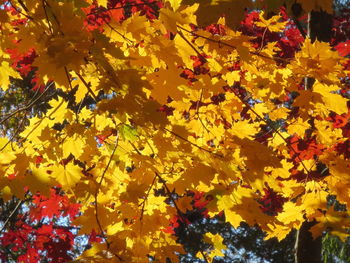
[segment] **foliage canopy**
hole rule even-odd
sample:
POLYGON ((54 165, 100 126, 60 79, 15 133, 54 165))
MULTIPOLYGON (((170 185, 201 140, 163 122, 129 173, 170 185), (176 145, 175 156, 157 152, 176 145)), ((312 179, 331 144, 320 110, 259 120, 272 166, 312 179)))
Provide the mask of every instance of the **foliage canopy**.
MULTIPOLYGON (((260 227, 271 238, 284 239, 292 229, 299 229, 304 221, 317 222, 310 230, 315 238, 327 230, 343 239, 347 238, 350 225, 349 211, 336 209, 327 201, 331 195, 347 208, 350 204, 350 159, 349 64, 350 43, 348 39, 337 39, 330 43, 311 39, 296 26, 308 12, 321 10, 332 13, 332 2, 311 0, 289 1, 200 1, 184 0, 144 1, 140 0, 104 1, 77 0, 3 1, 0 11, 0 47, 1 66, 0 87, 7 92, 15 80, 27 80, 36 92, 28 105, 10 109, 1 119, 1 126, 24 113, 29 123, 12 138, 0 138, 0 187, 3 200, 53 194, 52 189, 61 189, 71 202, 79 204, 82 215, 74 220, 74 224, 81 225, 80 233, 98 232, 105 242, 97 242, 80 256, 81 261, 106 262, 149 262, 149 258, 162 262, 176 262, 178 253, 185 253, 175 234, 179 226, 187 227, 196 213, 203 217, 222 217, 236 228, 243 222, 260 227), (40 114, 32 114, 29 109, 44 97, 50 99, 40 114), (295 14, 296 5, 303 13, 295 14), (244 12, 248 12, 240 25, 244 12)), ((210 263, 226 247, 220 234, 207 232, 202 238, 211 246, 198 249, 197 256, 210 263)))

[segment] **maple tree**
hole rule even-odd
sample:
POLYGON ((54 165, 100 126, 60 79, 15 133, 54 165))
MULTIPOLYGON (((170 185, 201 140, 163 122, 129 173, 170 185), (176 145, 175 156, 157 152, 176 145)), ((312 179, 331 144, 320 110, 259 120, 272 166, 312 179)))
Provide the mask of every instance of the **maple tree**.
POLYGON ((10 215, 5 224, 1 229, 2 234, 0 238, 1 249, 0 250, 0 258, 2 262, 39 262, 42 257, 48 260, 55 262, 66 262, 72 259, 74 254, 74 227, 67 224, 78 215, 79 204, 69 204, 68 198, 62 195, 59 189, 52 189, 51 193, 49 197, 44 197, 38 194, 32 197, 32 201, 26 206, 23 205, 30 200, 18 200, 14 198, 6 203, 6 205, 2 204, 2 215, 10 215), (8 231, 4 232, 4 227, 8 227, 8 231), (70 255, 69 250, 72 250, 70 255))
MULTIPOLYGON (((0 182, 1 196, 4 201, 19 200, 18 205, 30 196, 32 210, 28 218, 36 223, 17 218, 17 226, 22 225, 22 237, 32 237, 38 248, 47 249, 43 253, 58 262, 68 260, 69 256, 51 252, 55 242, 62 245, 62 251, 72 249, 72 232, 57 225, 53 217, 68 216, 74 225, 80 225, 79 233, 91 236, 92 247, 84 252, 78 259, 96 262, 123 262, 178 262, 178 255, 185 253, 180 232, 189 229, 196 219, 220 217, 236 228, 243 222, 260 227, 270 238, 284 239, 293 229, 310 233, 316 240, 325 230, 345 240, 350 226, 349 212, 350 104, 349 16, 345 12, 334 19, 331 1, 280 1, 277 5, 266 1, 216 1, 166 0, 162 1, 124 0, 78 0, 2 1, 0 11, 0 44, 1 70, 0 85, 4 94, 10 91, 14 80, 21 81, 34 91, 28 104, 6 108, 0 121, 0 125, 8 125, 15 118, 28 121, 8 138, 5 132, 0 140, 0 182), (49 105, 37 113, 29 111, 42 100, 49 105), (328 201, 332 196, 347 209, 338 210, 328 201), (37 223, 43 221, 39 231, 33 232, 37 223), (50 211, 44 211, 50 199, 50 211), (53 209, 54 204, 61 204, 60 209, 53 209)), ((209 263, 227 247, 219 234, 209 232, 200 236, 196 256, 209 263)), ((13 232, 6 232, 0 240, 5 247, 12 242, 24 242, 13 232)), ((23 261, 36 262, 39 254, 28 247, 23 261)))

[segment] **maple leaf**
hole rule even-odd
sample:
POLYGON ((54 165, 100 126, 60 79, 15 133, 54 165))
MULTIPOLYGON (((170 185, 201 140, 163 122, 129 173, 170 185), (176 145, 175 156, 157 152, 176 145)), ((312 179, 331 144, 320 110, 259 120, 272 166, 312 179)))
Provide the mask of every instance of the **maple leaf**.
POLYGON ((303 212, 304 208, 303 205, 298 206, 294 203, 289 201, 287 202, 285 202, 283 206, 283 211, 281 212, 277 215, 277 219, 282 223, 286 224, 293 223, 293 225, 297 228, 299 227, 304 220, 303 217, 303 212))
POLYGON ((0 77, 0 85, 2 89, 2 90, 6 91, 8 88, 9 83, 10 85, 10 77, 17 78, 19 78, 20 77, 18 73, 10 66, 9 62, 5 61, 2 61, 0 65, 1 76, 0 77))
POLYGON ((280 241, 284 239, 290 232, 290 227, 282 224, 268 224, 269 228, 267 232, 268 233, 266 237, 265 238, 266 240, 271 238, 275 237, 280 241))
POLYGON ((314 91, 322 95, 323 104, 327 107, 323 107, 322 105, 318 105, 316 106, 320 109, 319 112, 324 114, 322 115, 324 116, 328 116, 330 111, 326 109, 333 109, 331 110, 338 114, 348 113, 347 100, 336 93, 338 89, 338 87, 334 85, 322 85, 322 84, 318 82, 314 84, 314 91))
MULTIPOLYGON (((244 12, 245 8, 249 7, 253 4, 249 1, 239 0, 230 1, 232 0, 212 0, 206 1, 200 3, 197 13, 198 21, 199 24, 207 26, 208 25, 214 23, 223 15, 225 15, 229 26, 237 26, 243 17, 244 12)), ((198 2, 200 2, 196 0, 183 0, 182 2, 184 5, 191 4, 198 2)))
POLYGON ((123 138, 132 142, 136 141, 138 139, 137 135, 138 136, 136 129, 129 125, 123 124, 125 125, 121 125, 121 128, 119 130, 120 133, 123 138))
MULTIPOLYGON (((38 91, 27 106, 18 108, 0 123, 5 125, 22 114, 29 118, 28 125, 13 138, 1 140, 0 167, 0 186, 4 198, 33 194, 36 207, 30 214, 35 220, 65 216, 75 219, 79 206, 68 205, 68 199, 56 193, 48 198, 38 195, 60 185, 69 198, 82 204, 82 216, 75 222, 81 224, 81 232, 91 235, 91 241, 98 241, 97 234, 103 234, 104 244, 96 243, 81 256, 82 260, 104 262, 114 256, 113 260, 128 262, 149 262, 149 255, 156 261, 177 261, 177 254, 186 253, 176 241, 181 230, 197 220, 192 217, 206 218, 224 213, 226 220, 236 227, 243 221, 251 225, 258 225, 271 237, 282 239, 294 228, 300 228, 304 220, 320 222, 311 231, 319 235, 328 225, 342 235, 349 229, 348 215, 334 212, 327 205, 327 195, 332 194, 348 206, 350 202, 347 189, 350 184, 348 158, 348 106, 345 79, 348 69, 347 61, 338 54, 348 56, 347 41, 343 43, 332 41, 338 53, 327 43, 304 39, 283 8, 280 14, 265 20, 263 12, 255 11, 248 13, 239 31, 231 30, 230 25, 237 25, 246 9, 264 5, 256 1, 230 0, 174 0, 146 2, 137 0, 100 1, 23 1, 26 7, 20 13, 14 8, 0 10, 2 36, 0 40, 1 73, 0 82, 5 93, 18 87, 10 82, 17 78, 32 81, 38 91), (51 108, 38 114, 31 108, 47 101, 51 108), (316 80, 308 90, 304 88, 305 78, 316 80), (331 219, 327 226, 326 216, 331 219)), ((66 230, 48 225, 37 231, 44 236, 37 239, 36 247, 47 247, 46 254, 52 261, 70 260, 65 252, 71 248, 73 237, 66 230)), ((213 246, 213 250, 202 252, 211 260, 226 248, 220 235, 207 233, 204 238, 213 246)), ((22 223, 21 236, 14 232, 4 235, 4 243, 26 246, 25 241, 33 229, 22 223)), ((330 1, 299 1, 304 11, 330 10, 330 1)), ((18 259, 38 261, 38 251, 27 248, 29 252, 18 259)), ((276 1, 264 1, 272 5, 264 10, 277 9, 276 1)))
POLYGON ((179 208, 181 212, 186 213, 188 209, 189 210, 192 210, 193 208, 191 202, 192 204, 192 198, 190 197, 183 197, 176 201, 178 208, 179 208))
POLYGON ((349 213, 347 212, 336 211, 333 206, 332 208, 327 211, 326 215, 322 214, 318 214, 317 219, 318 223, 312 227, 311 227, 310 231, 312 234, 313 238, 315 238, 321 235, 324 229, 329 229, 331 233, 337 236, 343 241, 345 241, 348 236, 348 234, 345 229, 346 226, 350 224, 349 217, 349 213))
POLYGON ((290 64, 290 68, 293 72, 301 74, 304 76, 308 76, 313 77, 321 82, 332 83, 337 83, 337 78, 335 72, 341 71, 341 58, 336 51, 332 51, 328 43, 320 42, 316 40, 313 44, 308 37, 304 42, 302 48, 300 52, 296 53, 295 57, 295 61, 290 64))
POLYGON ((214 251, 210 251, 210 258, 214 258, 216 256, 224 256, 223 252, 221 251, 227 249, 226 245, 223 244, 223 237, 222 237, 218 234, 206 233, 204 237, 204 241, 213 245, 214 251))
POLYGON ((313 10, 318 10, 316 11, 323 10, 329 13, 332 13, 333 9, 332 2, 327 0, 317 1, 299 0, 296 2, 301 3, 302 7, 305 12, 309 12, 313 10))
POLYGON ((247 121, 243 121, 238 124, 238 123, 233 125, 230 129, 231 134, 236 136, 241 139, 246 138, 250 138, 256 134, 258 130, 257 131, 258 124, 256 123, 250 123, 250 121, 246 120, 247 121))
POLYGON ((339 53, 339 55, 344 57, 350 54, 350 40, 343 42, 336 45, 335 48, 339 53))
POLYGON ((52 169, 52 177, 54 178, 62 185, 63 189, 71 189, 80 179, 82 175, 81 170, 79 167, 71 163, 69 163, 64 166, 62 165, 58 165, 50 168, 51 171, 52 169))
POLYGON ((103 7, 107 8, 107 6, 108 0, 98 0, 98 4, 103 7))
POLYGON ((287 21, 281 22, 278 21, 282 18, 279 16, 274 16, 267 20, 264 17, 264 13, 262 10, 259 15, 259 21, 256 21, 254 24, 260 27, 262 27, 266 28, 271 32, 278 32, 284 29, 284 28, 287 23, 287 21))
POLYGON ((182 0, 167 0, 170 4, 175 12, 176 11, 178 11, 176 10, 180 7, 182 0))
POLYGON ((304 121, 302 118, 298 117, 296 120, 288 125, 287 129, 289 133, 290 134, 294 135, 295 134, 301 137, 303 137, 305 133, 305 131, 311 126, 306 122, 308 121, 304 121))

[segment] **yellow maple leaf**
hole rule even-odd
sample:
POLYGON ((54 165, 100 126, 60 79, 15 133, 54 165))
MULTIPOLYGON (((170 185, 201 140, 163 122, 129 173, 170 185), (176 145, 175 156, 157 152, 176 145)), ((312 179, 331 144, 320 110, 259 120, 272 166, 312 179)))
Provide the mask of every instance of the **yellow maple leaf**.
POLYGON ((107 227, 107 234, 111 236, 116 234, 118 232, 122 231, 124 229, 123 225, 124 225, 122 221, 119 221, 115 223, 108 226, 107 227))
POLYGON ((245 8, 248 8, 252 6, 252 2, 244 0, 212 0, 208 1, 190 0, 183 0, 182 4, 189 4, 200 3, 199 7, 196 13, 198 19, 198 23, 204 26, 214 23, 218 21, 219 17, 225 14, 227 23, 227 25, 233 27, 238 25, 242 18, 244 14, 245 8))
POLYGON ((326 191, 322 189, 313 182, 308 182, 306 186, 306 189, 310 189, 312 191, 307 192, 301 199, 302 204, 304 207, 305 212, 307 217, 311 217, 315 215, 319 210, 326 210, 327 208, 327 198, 328 194, 326 191))
POLYGON ((250 121, 248 120, 244 120, 234 124, 229 130, 231 134, 236 136, 241 139, 247 138, 251 138, 258 132, 258 128, 259 124, 257 123, 250 123, 250 121))
POLYGON ((47 173, 48 169, 47 167, 42 167, 38 168, 31 164, 30 166, 31 168, 24 177, 21 181, 20 183, 24 186, 25 186, 29 188, 31 192, 35 193, 38 191, 42 194, 49 197, 51 186, 56 183, 48 172, 47 173))
POLYGON ((48 111, 46 115, 51 119, 53 119, 55 122, 52 123, 52 127, 55 123, 60 123, 64 121, 68 115, 69 111, 67 110, 68 106, 68 102, 64 101, 61 96, 60 98, 59 96, 58 100, 51 100, 50 103, 49 103, 52 108, 48 111))
MULTIPOLYGON (((5 151, 9 149, 11 145, 10 146, 10 141, 5 137, 6 138, 0 137, 0 149, 2 149, 2 151, 0 152, 0 157, 2 153, 1 153, 3 151, 5 150, 5 151)), ((1 162, 0 160, 0 163, 2 163, 2 158, 0 158, 1 162)))
POLYGON ((329 209, 328 209, 326 213, 321 213, 320 211, 317 215, 316 220, 318 223, 315 225, 309 230, 312 234, 313 238, 316 238, 322 234, 324 230, 329 230, 332 234, 337 235, 344 243, 349 234, 347 230, 347 229, 350 225, 350 220, 349 213, 348 211, 342 212, 344 211, 336 211, 333 206, 329 209))
POLYGON ((271 171, 274 178, 279 178, 277 177, 284 178, 288 178, 292 175, 291 174, 289 170, 294 167, 293 163, 286 161, 288 160, 283 159, 281 162, 282 166, 282 168, 279 167, 275 168, 276 167, 271 167, 271 171))
POLYGON ((254 110, 259 116, 264 117, 266 113, 270 112, 269 111, 269 110, 265 103, 256 103, 254 106, 254 110))
MULTIPOLYGON (((178 12, 176 12, 170 9, 163 8, 160 12, 160 21, 162 21, 164 26, 163 30, 163 33, 167 33, 167 31, 173 32, 173 33, 177 32, 177 26, 178 24, 183 26, 183 25, 192 23, 196 24, 195 17, 193 14, 195 12, 199 5, 198 4, 194 4, 194 5, 178 12)), ((188 29, 191 30, 191 28, 188 29)))
POLYGON ((281 108, 278 108, 269 112, 269 118, 274 121, 280 119, 285 119, 287 118, 288 114, 290 111, 291 110, 284 107, 279 107, 281 108))
POLYGON ((329 85, 323 84, 317 81, 314 85, 313 87, 313 91, 317 93, 322 95, 322 99, 323 103, 319 103, 316 107, 317 107, 320 114, 321 112, 323 116, 327 117, 331 110, 332 111, 340 115, 343 113, 347 113, 348 112, 347 103, 347 99, 338 94, 334 93, 340 88, 338 86, 334 85, 329 85))
POLYGON ((20 76, 17 71, 16 71, 11 67, 9 62, 5 61, 2 61, 0 65, 0 88, 5 91, 7 90, 9 85, 10 85, 10 77, 16 78, 20 78, 20 76))
POLYGON ((81 168, 71 163, 66 164, 65 166, 61 165, 54 166, 51 168, 52 172, 52 177, 54 178, 62 185, 63 189, 71 189, 80 179, 82 175, 81 168))
POLYGON ((278 240, 279 241, 283 240, 288 234, 291 230, 291 228, 282 224, 268 224, 269 229, 267 229, 267 234, 265 238, 263 239, 267 240, 271 238, 276 237, 278 240))
POLYGON ((233 85, 235 81, 240 81, 241 75, 240 77, 240 72, 238 71, 232 71, 230 72, 229 72, 224 75, 223 74, 223 79, 227 81, 227 84, 231 86, 233 85))
POLYGON ((196 52, 191 46, 181 35, 177 34, 174 39, 175 45, 184 63, 187 68, 192 69, 193 67, 193 60, 189 58, 192 56, 197 56, 197 54, 196 52))
POLYGON ((108 0, 99 0, 97 1, 100 6, 107 8, 108 0))
POLYGON ((290 135, 296 134, 301 137, 304 137, 305 131, 310 128, 310 123, 309 125, 308 121, 301 119, 303 118, 298 117, 296 120, 288 125, 287 130, 290 135))
POLYGON ((317 140, 324 145, 328 147, 330 147, 335 144, 340 142, 340 139, 343 139, 342 130, 337 128, 332 128, 329 122, 320 120, 315 120, 315 124, 316 130, 315 132, 317 136, 317 140))
POLYGON ((300 51, 296 53, 294 61, 287 66, 292 70, 294 74, 299 74, 303 77, 307 76, 312 77, 321 82, 329 84, 339 82, 338 76, 342 73, 343 69, 341 65, 343 58, 339 56, 338 52, 332 50, 328 43, 316 41, 312 43, 310 39, 306 38, 304 42, 303 46, 300 51))
POLYGON ((286 225, 288 225, 290 223, 294 223, 294 227, 298 226, 302 225, 301 224, 304 220, 303 215, 304 213, 303 212, 304 208, 303 205, 297 205, 294 203, 290 201, 287 202, 283 204, 283 212, 278 213, 277 218, 280 222, 286 225))
POLYGON ((74 135, 76 136, 66 138, 63 143, 62 146, 63 153, 65 158, 66 158, 71 154, 73 154, 75 158, 79 158, 83 152, 85 146, 85 142, 80 136, 74 135))
POLYGON ((233 206, 237 204, 240 200, 237 200, 235 196, 232 194, 233 195, 228 195, 218 196, 217 207, 218 211, 224 211, 225 215, 226 222, 229 222, 232 226, 236 228, 239 227, 240 223, 244 220, 240 214, 232 210, 233 206))
POLYGON ((223 237, 222 237, 218 234, 206 233, 204 236, 204 241, 212 245, 214 249, 210 252, 210 257, 212 258, 216 256, 220 256, 220 257, 224 256, 223 252, 221 251, 227 249, 226 245, 224 244, 223 243, 223 237))
POLYGON ((193 210, 192 204, 191 204, 193 200, 194 199, 188 196, 184 196, 186 197, 183 197, 177 200, 177 205, 181 212, 186 213, 188 211, 193 210))
POLYGON ((279 132, 274 134, 271 140, 269 140, 269 146, 271 146, 278 149, 279 148, 282 146, 287 144, 286 139, 287 137, 288 139, 289 135, 287 132, 279 132))
POLYGON ((151 195, 147 197, 146 204, 145 214, 150 215, 156 214, 159 215, 159 213, 165 213, 166 211, 166 201, 165 203, 166 197, 162 196, 157 196, 151 195))
POLYGON ((178 11, 176 10, 180 7, 182 0, 167 0, 165 1, 169 2, 174 11, 178 11))
POLYGON ((267 20, 264 17, 264 13, 262 10, 259 15, 259 20, 261 21, 254 22, 255 25, 266 28, 271 32, 279 32, 283 30, 288 21, 280 22, 281 18, 279 15, 274 16, 267 20))

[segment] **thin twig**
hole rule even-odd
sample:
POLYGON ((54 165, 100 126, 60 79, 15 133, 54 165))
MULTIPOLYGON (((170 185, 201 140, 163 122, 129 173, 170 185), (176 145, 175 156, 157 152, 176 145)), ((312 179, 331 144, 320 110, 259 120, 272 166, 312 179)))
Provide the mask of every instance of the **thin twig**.
MULTIPOLYGON (((95 199, 94 205, 95 207, 95 215, 96 221, 102 236, 105 242, 106 242, 107 248, 109 250, 111 244, 108 240, 105 234, 101 223, 99 219, 98 210, 98 195, 102 182, 107 171, 111 163, 116 150, 118 146, 119 136, 119 132, 116 136, 116 141, 113 149, 108 162, 102 174, 97 186, 94 197, 95 199)), ((119 260, 123 262, 124 260, 117 254, 111 251, 110 252, 119 260)))
POLYGON ((111 30, 119 35, 124 39, 128 41, 132 44, 134 44, 134 41, 131 40, 125 36, 121 33, 119 32, 112 26, 110 24, 105 18, 101 18, 105 21, 106 24, 111 30))
POLYGON ((129 141, 129 143, 133 148, 136 152, 137 154, 142 155, 143 155, 131 141, 129 141))
POLYGON ((22 0, 18 0, 19 3, 24 10, 25 10, 28 14, 29 10, 23 2, 22 0))
POLYGON ((64 66, 65 73, 67 78, 70 89, 73 90, 73 88, 71 82, 71 81, 68 70, 66 66, 64 66))
POLYGON ((46 9, 45 1, 43 0, 42 0, 42 4, 44 11, 45 15, 49 28, 49 29, 52 35, 54 33, 53 30, 51 22, 49 19, 46 9))
POLYGON ((206 149, 190 141, 178 134, 166 128, 164 128, 164 130, 172 134, 180 139, 182 139, 182 140, 187 142, 193 146, 199 149, 214 155, 218 157, 223 158, 223 155, 206 149))
MULTIPOLYGON (((221 45, 229 47, 233 49, 236 49, 236 47, 232 45, 225 42, 223 42, 219 40, 212 39, 208 37, 203 36, 196 33, 188 30, 180 26, 176 26, 179 28, 189 33, 194 36, 205 39, 211 42, 218 43, 216 44, 221 45)), ((250 54, 256 55, 260 57, 276 61, 278 60, 284 62, 288 62, 286 63, 290 62, 286 59, 276 57, 272 57, 266 56, 257 52, 249 51, 250 54)))
MULTIPOLYGON (((8 144, 10 144, 17 134, 18 134, 22 127, 24 123, 25 118, 26 120, 26 115, 24 115, 21 119, 21 120, 17 128, 11 136, 11 137, 3 146, 2 148, 1 146, 0 152, 1 152, 6 148, 8 144)), ((13 146, 11 143, 12 148, 13 150, 13 146)))
POLYGON ((156 3, 159 1, 155 1, 153 2, 147 2, 136 4, 128 4, 118 7, 103 9, 101 8, 97 11, 86 14, 87 16, 92 15, 97 15, 101 13, 108 12, 112 10, 116 10, 123 9, 130 7, 135 7, 140 6, 149 5, 149 6, 154 3, 156 3))
POLYGON ((208 260, 206 255, 205 254, 201 249, 200 251, 201 255, 202 255, 205 262, 208 263, 209 263, 209 260, 208 260))
POLYGON ((108 162, 107 165, 104 170, 98 183, 99 186, 96 191, 97 193, 99 190, 99 188, 101 185, 105 175, 111 163, 116 150, 118 146, 119 138, 119 133, 117 133, 116 137, 116 141, 113 149, 108 162))
POLYGON ((307 34, 303 28, 299 21, 296 17, 293 17, 292 19, 294 23, 305 40, 307 38, 307 34))
MULTIPOLYGON (((165 180, 156 172, 155 171, 156 177, 158 177, 160 181, 163 185, 167 193, 167 195, 173 203, 178 215, 179 215, 185 225, 185 227, 187 227, 186 222, 187 221, 182 212, 178 206, 176 202, 176 201, 172 195, 172 193, 168 187, 165 180)), ((200 251, 206 263, 210 263, 209 262, 205 254, 201 249, 200 251)))
POLYGON ((28 110, 30 108, 39 100, 41 99, 48 90, 50 87, 54 82, 50 82, 46 88, 38 97, 28 104, 27 105, 16 110, 11 113, 3 119, 0 121, 0 125, 6 121, 13 116, 22 111, 28 110))
POLYGON ((279 130, 269 124, 270 123, 263 118, 252 108, 250 104, 235 93, 234 93, 239 100, 248 107, 248 109, 256 115, 259 120, 264 122, 266 124, 285 142, 289 149, 290 149, 295 153, 301 164, 304 168, 307 173, 309 173, 310 172, 308 168, 305 165, 302 160, 298 155, 298 154, 293 147, 291 147, 289 142, 287 140, 280 132, 279 130))
POLYGON ((178 207, 175 199, 173 198, 172 193, 168 187, 165 180, 156 172, 155 173, 156 177, 158 177, 158 178, 165 188, 168 196, 171 200, 174 205, 174 206, 182 220, 184 221, 182 222, 186 222, 186 218, 184 217, 182 212, 179 207, 178 207))
POLYGON ((260 47, 258 51, 256 52, 260 54, 261 50, 263 49, 265 37, 266 33, 268 29, 268 27, 266 27, 263 33, 260 47))
MULTIPOLYGON (((52 9, 50 5, 47 1, 48 0, 43 0, 43 4, 44 2, 48 8, 49 7, 51 12, 54 19, 57 24, 58 29, 61 34, 64 35, 63 31, 61 30, 61 26, 60 22, 55 14, 52 9)), ((46 9, 45 12, 46 16, 47 15, 46 13, 46 9)))
POLYGON ((210 130, 209 132, 209 130, 204 124, 200 116, 199 115, 199 111, 200 103, 202 102, 203 94, 203 89, 202 87, 199 100, 197 101, 196 108, 196 115, 201 124, 204 128, 209 134, 212 134, 210 130))
POLYGON ((177 32, 184 41, 196 52, 198 57, 202 59, 203 63, 204 62, 208 61, 206 59, 196 48, 183 34, 181 31, 177 31, 177 32))
POLYGON ((142 205, 141 212, 140 221, 142 221, 145 207, 146 202, 148 198, 150 192, 153 187, 153 186, 155 183, 157 176, 154 176, 153 180, 149 188, 146 193, 146 195, 141 205, 142 205))
POLYGON ((8 223, 11 219, 13 216, 21 206, 24 202, 23 200, 19 200, 16 205, 15 207, 7 218, 0 230, 0 235, 6 227, 8 223))
MULTIPOLYGON (((22 15, 26 17, 26 18, 30 20, 34 20, 33 17, 32 17, 29 15, 24 13, 18 8, 13 4, 11 0, 8 1, 10 4, 16 11, 17 12, 22 15)), ((18 0, 19 3, 24 10, 28 13, 29 13, 29 11, 25 5, 24 5, 22 1, 18 0)))
POLYGON ((90 86, 92 85, 88 83, 87 83, 84 78, 79 74, 81 73, 75 72, 76 74, 83 83, 88 90, 89 92, 96 102, 98 101, 97 97, 96 96, 92 90, 90 86))

